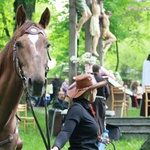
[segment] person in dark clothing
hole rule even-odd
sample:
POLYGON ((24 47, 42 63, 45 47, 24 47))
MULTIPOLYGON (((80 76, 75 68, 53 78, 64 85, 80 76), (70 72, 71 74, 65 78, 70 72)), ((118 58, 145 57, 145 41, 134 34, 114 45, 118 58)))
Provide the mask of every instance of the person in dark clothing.
POLYGON ((53 107, 54 108, 58 109, 63 110, 68 108, 68 102, 65 101, 65 92, 63 91, 59 91, 58 94, 58 99, 56 100, 54 100, 53 107))
POLYGON ((51 99, 54 100, 57 98, 58 91, 60 90, 60 86, 61 84, 60 83, 59 76, 60 75, 56 74, 54 79, 53 79, 51 83, 53 88, 53 94, 51 94, 51 99))
MULTIPOLYGON (((101 135, 104 131, 105 129, 105 124, 106 108, 106 100, 110 94, 110 90, 108 84, 107 85, 97 88, 97 94, 96 99, 94 103, 92 103, 93 108, 96 114, 96 117, 100 130, 101 135)), ((106 80, 100 75, 101 71, 100 69, 100 65, 96 64, 95 63, 92 67, 93 74, 97 82, 101 82, 106 80)))
POLYGON ((73 103, 69 109, 67 115, 64 126, 63 127, 61 131, 58 135, 51 150, 60 150, 65 144, 69 139, 69 141, 70 145, 69 150, 84 150, 82 149, 98 150, 98 144, 97 146, 98 138, 98 126, 95 120, 90 107, 90 103, 94 102, 96 97, 97 92, 96 88, 103 86, 108 83, 105 81, 98 83, 97 83, 93 75, 89 74, 80 75, 76 76, 75 81, 72 85, 68 88, 67 95, 72 99, 73 103))

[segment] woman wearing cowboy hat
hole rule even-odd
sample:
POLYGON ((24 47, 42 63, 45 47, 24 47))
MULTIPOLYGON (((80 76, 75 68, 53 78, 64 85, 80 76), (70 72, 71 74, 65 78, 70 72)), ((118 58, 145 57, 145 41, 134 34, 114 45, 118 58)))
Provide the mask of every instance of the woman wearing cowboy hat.
POLYGON ((90 107, 90 103, 93 103, 95 100, 97 92, 97 88, 106 85, 107 83, 108 82, 104 81, 97 83, 93 75, 89 74, 86 74, 82 75, 76 76, 75 82, 68 88, 67 94, 73 101, 73 103, 69 109, 66 118, 65 123, 61 131, 58 135, 51 150, 60 150, 65 144, 69 139, 69 141, 70 147, 67 149, 72 150, 98 150, 97 141, 98 143, 98 126, 94 118, 94 116, 90 107))

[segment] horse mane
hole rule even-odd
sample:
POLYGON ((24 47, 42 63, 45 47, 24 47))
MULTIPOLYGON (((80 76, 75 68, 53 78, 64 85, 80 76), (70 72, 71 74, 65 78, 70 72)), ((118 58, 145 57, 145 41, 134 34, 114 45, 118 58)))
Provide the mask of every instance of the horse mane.
POLYGON ((40 25, 33 22, 29 20, 26 20, 26 22, 18 28, 16 30, 14 33, 14 34, 10 40, 0 53, 0 77, 2 73, 8 63, 14 64, 13 63, 13 48, 15 41, 18 37, 21 37, 28 28, 32 26, 35 26, 41 29, 43 28, 40 25))

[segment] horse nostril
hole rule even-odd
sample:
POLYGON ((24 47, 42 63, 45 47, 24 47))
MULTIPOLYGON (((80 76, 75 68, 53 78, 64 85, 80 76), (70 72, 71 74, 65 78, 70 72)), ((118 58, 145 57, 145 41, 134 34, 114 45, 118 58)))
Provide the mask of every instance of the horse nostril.
POLYGON ((30 86, 32 86, 32 79, 30 77, 28 81, 30 86))

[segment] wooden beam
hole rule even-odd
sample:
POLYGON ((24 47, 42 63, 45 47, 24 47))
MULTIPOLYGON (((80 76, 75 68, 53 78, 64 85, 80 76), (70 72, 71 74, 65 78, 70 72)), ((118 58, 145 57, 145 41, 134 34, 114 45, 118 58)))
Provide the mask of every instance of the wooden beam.
MULTIPOLYGON (((90 23, 91 17, 85 24, 85 52, 90 52, 92 55, 92 37, 90 33, 90 23)), ((90 9, 91 11, 91 7, 92 1, 91 0, 86 0, 86 2, 90 9)))
MULTIPOLYGON (((72 63, 70 60, 70 59, 73 55, 77 57, 77 41, 76 30, 77 18, 77 14, 76 9, 75 0, 69 0, 69 80, 70 84, 73 83, 73 78, 77 73, 77 69, 76 64, 72 63)), ((85 24, 85 52, 88 52, 93 53, 91 52, 92 48, 92 36, 91 36, 89 31, 90 27, 90 18, 85 24)), ((103 67, 103 61, 104 63, 102 52, 102 37, 100 37, 99 42, 97 48, 97 50, 100 55, 98 58, 99 61, 100 59, 100 63, 103 67)), ((92 1, 90 0, 86 0, 87 4, 91 11, 91 7, 92 1)), ((100 7, 103 8, 103 2, 100 7)), ((101 27, 101 24, 100 25, 101 27)))
POLYGON ((76 30, 77 16, 75 4, 75 0, 69 0, 69 79, 70 85, 73 81, 73 77, 76 73, 77 75, 77 69, 76 64, 72 63, 70 60, 71 56, 77 56, 77 41, 76 30))
MULTIPOLYGON (((100 55, 98 59, 99 60, 100 60, 101 67, 102 66, 104 66, 104 60, 103 53, 102 40, 102 24, 100 21, 100 26, 101 36, 100 36, 97 48, 97 50, 100 55)), ((102 11, 103 8, 103 3, 100 3, 100 7, 102 11)))

